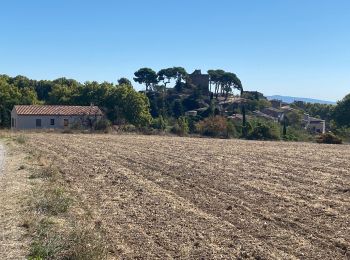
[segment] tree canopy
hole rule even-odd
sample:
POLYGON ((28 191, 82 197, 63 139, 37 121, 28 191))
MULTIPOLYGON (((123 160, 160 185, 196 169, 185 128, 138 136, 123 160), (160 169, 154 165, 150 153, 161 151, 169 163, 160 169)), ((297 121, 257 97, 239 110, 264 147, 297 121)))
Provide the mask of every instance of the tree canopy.
POLYGON ((340 101, 339 101, 334 109, 333 115, 334 119, 334 120, 338 126, 345 127, 350 127, 350 94, 348 94, 340 101))
POLYGON ((218 69, 216 70, 208 70, 208 72, 210 79, 210 85, 214 84, 215 87, 214 92, 215 95, 222 94, 226 94, 226 98, 229 93, 231 93, 233 89, 235 89, 239 90, 241 95, 242 95, 243 91, 243 87, 241 82, 237 75, 231 72, 225 72, 224 70, 218 69))
POLYGON ((150 68, 142 68, 140 69, 134 73, 135 77, 134 78, 135 82, 142 84, 145 84, 146 88, 146 93, 149 89, 153 89, 153 88, 158 82, 158 77, 156 72, 150 68))
POLYGON ((35 81, 22 76, 12 78, 6 75, 0 75, 0 127, 5 127, 10 125, 10 114, 14 105, 29 104, 70 105, 88 105, 93 104, 99 106, 105 113, 109 120, 116 122, 130 123, 139 127, 147 125, 151 122, 151 116, 149 110, 150 105, 147 97, 142 93, 137 92, 132 86, 130 81, 125 78, 119 79, 119 85, 107 82, 99 83, 95 81, 82 83, 72 79, 61 78, 51 81, 35 81))

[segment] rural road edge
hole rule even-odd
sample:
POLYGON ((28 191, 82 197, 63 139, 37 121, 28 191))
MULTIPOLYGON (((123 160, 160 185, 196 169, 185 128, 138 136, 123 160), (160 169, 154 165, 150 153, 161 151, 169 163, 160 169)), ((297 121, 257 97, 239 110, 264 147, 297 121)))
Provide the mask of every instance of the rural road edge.
POLYGON ((5 151, 3 146, 0 142, 0 176, 3 173, 4 169, 5 151))

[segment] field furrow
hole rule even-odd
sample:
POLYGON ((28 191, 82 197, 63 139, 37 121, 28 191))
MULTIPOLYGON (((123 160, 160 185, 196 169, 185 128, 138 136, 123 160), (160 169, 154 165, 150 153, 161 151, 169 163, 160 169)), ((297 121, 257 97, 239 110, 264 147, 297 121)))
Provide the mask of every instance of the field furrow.
POLYGON ((107 231, 111 252, 122 258, 233 258, 237 257, 275 259, 346 259, 350 254, 350 146, 323 145, 304 143, 254 142, 238 140, 223 140, 124 135, 85 135, 31 134, 29 145, 51 159, 62 171, 66 179, 107 231))

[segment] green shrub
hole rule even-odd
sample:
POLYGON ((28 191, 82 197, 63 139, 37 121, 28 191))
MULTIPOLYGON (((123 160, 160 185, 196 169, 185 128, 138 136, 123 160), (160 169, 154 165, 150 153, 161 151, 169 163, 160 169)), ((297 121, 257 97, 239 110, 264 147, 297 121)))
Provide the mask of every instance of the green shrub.
POLYGON ((314 140, 314 136, 304 129, 300 127, 293 127, 289 126, 291 127, 287 127, 287 132, 286 136, 282 136, 285 141, 300 141, 309 142, 314 140))
POLYGON ((335 128, 334 131, 332 128, 332 132, 343 140, 347 142, 350 142, 350 126, 349 128, 343 127, 339 128, 335 128))
POLYGON ((283 135, 283 140, 286 141, 299 141, 298 137, 292 134, 288 133, 285 135, 283 135))
POLYGON ((252 130, 248 133, 247 138, 247 139, 256 140, 279 140, 280 138, 280 132, 279 125, 268 122, 264 122, 259 121, 252 123, 252 130))
POLYGON ((317 143, 334 144, 340 144, 342 143, 342 139, 333 134, 334 133, 329 132, 328 133, 322 134, 316 137, 316 141, 317 143))
POLYGON ((166 121, 164 120, 162 116, 159 116, 159 117, 152 120, 151 126, 152 128, 157 129, 163 131, 166 129, 167 125, 166 121))
POLYGON ((186 117, 182 116, 181 115, 173 127, 171 131, 176 134, 180 136, 186 136, 189 132, 189 126, 188 119, 186 117))
POLYGON ((95 128, 93 129, 99 131, 103 131, 107 132, 110 131, 111 127, 111 122, 109 120, 105 119, 101 119, 99 120, 95 123, 93 127, 95 128))
POLYGON ((72 123, 69 127, 70 130, 83 130, 84 127, 83 126, 81 122, 80 121, 76 121, 72 123))

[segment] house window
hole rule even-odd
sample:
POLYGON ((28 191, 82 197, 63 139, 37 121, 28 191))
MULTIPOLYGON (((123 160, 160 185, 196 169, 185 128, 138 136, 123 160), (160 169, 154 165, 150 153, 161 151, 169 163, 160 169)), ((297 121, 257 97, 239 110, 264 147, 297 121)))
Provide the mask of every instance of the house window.
POLYGON ((69 123, 68 119, 64 119, 64 127, 67 127, 69 123))
POLYGON ((55 119, 50 119, 50 124, 51 126, 55 125, 55 119))
POLYGON ((41 119, 36 119, 36 127, 40 127, 43 125, 41 123, 41 119))

